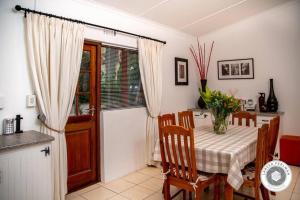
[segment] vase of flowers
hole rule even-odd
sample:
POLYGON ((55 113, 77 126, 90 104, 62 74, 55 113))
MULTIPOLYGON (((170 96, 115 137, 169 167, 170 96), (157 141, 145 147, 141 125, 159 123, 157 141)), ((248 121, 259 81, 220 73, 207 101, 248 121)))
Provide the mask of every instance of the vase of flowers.
MULTIPOLYGON (((201 45, 200 44, 198 38, 197 39, 197 51, 191 44, 190 51, 196 63, 197 68, 199 72, 199 75, 201 84, 201 88, 199 88, 200 93, 201 92, 205 92, 205 90, 207 83, 207 75, 210 63, 211 56, 214 44, 214 42, 212 42, 209 53, 208 59, 207 59, 205 42, 203 46, 201 45)), ((206 108, 206 104, 202 97, 201 98, 201 94, 198 101, 198 106, 202 109, 206 108)))
POLYGON ((240 104, 239 100, 230 95, 227 95, 218 91, 212 91, 208 88, 207 87, 205 92, 201 92, 201 95, 207 106, 210 111, 212 117, 213 129, 216 134, 224 134, 227 130, 228 123, 228 119, 230 114, 239 110, 240 108, 240 104))

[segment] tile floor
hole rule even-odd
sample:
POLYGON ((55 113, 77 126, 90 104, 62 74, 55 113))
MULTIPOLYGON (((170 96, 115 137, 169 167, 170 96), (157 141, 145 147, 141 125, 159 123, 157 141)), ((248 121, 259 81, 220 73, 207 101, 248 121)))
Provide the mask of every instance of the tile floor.
MULTIPOLYGON (((98 183, 83 189, 67 195, 65 200, 107 200, 105 199, 114 200, 162 200, 163 198, 161 193, 163 181, 160 174, 160 169, 156 168, 148 167, 143 169, 136 172, 130 174, 117 180, 105 184, 103 183, 98 183)), ((271 200, 300 200, 300 167, 290 166, 292 170, 292 175, 293 177, 291 185, 287 189, 282 192, 278 193, 275 197, 271 196, 271 200)), ((210 189, 209 192, 203 192, 203 195, 202 199, 207 200, 213 199, 213 189, 210 189)), ((245 199, 238 196, 234 196, 234 200, 240 200, 245 199)), ((175 188, 171 188, 171 193, 175 194, 174 193, 178 190, 174 187, 175 188)), ((176 200, 182 199, 182 195, 176 196, 176 200)))

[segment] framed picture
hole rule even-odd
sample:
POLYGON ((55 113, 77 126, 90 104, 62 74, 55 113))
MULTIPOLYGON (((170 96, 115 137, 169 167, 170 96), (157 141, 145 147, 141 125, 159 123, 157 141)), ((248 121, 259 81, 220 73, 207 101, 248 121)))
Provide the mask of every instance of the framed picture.
POLYGON ((175 57, 175 85, 188 85, 188 61, 187 59, 179 58, 175 57))
POLYGON ((217 62, 218 70, 218 79, 221 80, 240 79, 254 79, 254 59, 252 58, 247 58, 245 59, 223 60, 217 62))

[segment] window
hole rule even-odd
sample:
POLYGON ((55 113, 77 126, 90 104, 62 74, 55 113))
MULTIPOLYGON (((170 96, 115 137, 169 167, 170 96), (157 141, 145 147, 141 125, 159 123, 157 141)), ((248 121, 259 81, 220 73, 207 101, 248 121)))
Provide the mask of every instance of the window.
POLYGON ((95 84, 96 78, 95 80, 96 74, 96 65, 97 47, 93 45, 84 44, 80 70, 77 86, 75 95, 71 111, 70 116, 85 116, 90 115, 94 112, 96 101, 96 91, 95 84))
POLYGON ((145 101, 141 82, 140 77, 138 61, 138 52, 134 50, 109 46, 102 46, 101 51, 101 109, 127 108, 130 107, 145 106, 145 101))

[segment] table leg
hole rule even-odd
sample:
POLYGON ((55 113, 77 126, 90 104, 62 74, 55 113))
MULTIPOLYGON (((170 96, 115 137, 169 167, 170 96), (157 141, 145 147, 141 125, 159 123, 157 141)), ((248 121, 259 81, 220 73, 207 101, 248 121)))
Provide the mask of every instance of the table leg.
POLYGON ((225 200, 233 200, 233 189, 230 184, 226 181, 225 182, 225 200))

